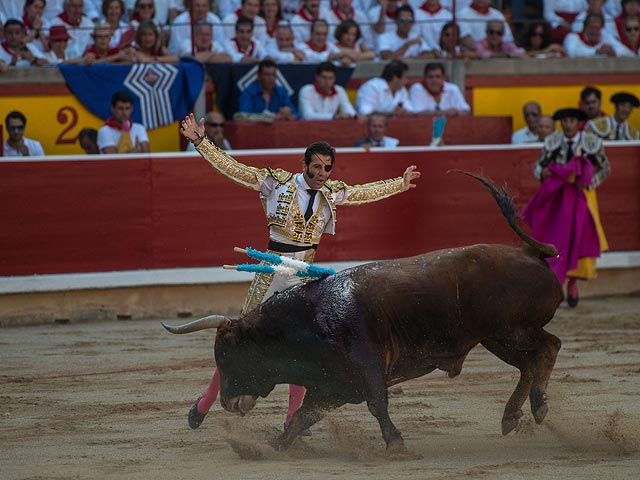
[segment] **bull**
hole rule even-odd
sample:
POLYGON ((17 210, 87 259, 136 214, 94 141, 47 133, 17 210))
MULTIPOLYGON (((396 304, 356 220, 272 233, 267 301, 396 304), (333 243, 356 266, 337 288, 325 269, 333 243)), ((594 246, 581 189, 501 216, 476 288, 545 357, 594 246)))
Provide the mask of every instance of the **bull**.
POLYGON ((562 342, 543 328, 553 317, 563 297, 562 288, 545 259, 556 255, 555 247, 535 240, 518 226, 514 206, 505 188, 474 174, 462 172, 479 180, 492 195, 510 226, 525 243, 519 246, 496 244, 480 244, 436 251, 406 258, 372 262, 344 270, 334 275, 280 292, 238 320, 215 315, 180 326, 163 325, 172 333, 185 333, 216 327, 215 358, 220 373, 222 406, 227 411, 244 414, 253 408, 258 397, 266 397, 278 383, 304 385, 307 390, 303 404, 284 431, 275 441, 278 449, 286 449, 300 433, 320 420, 326 412, 348 403, 357 404, 364 401, 379 424, 388 452, 404 452, 404 440, 388 414, 388 387, 441 369, 452 378, 460 374, 466 355, 479 344, 520 371, 519 381, 504 410, 501 424, 503 436, 517 428, 527 396, 535 422, 541 424, 548 411, 546 388, 562 342))

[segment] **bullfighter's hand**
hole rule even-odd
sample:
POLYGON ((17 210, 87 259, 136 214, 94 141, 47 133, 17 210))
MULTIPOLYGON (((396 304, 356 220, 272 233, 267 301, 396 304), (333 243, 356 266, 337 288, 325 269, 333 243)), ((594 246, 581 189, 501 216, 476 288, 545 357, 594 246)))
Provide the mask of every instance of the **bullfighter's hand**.
POLYGON ((417 186, 411 183, 414 179, 420 178, 421 174, 419 171, 415 171, 417 167, 414 165, 410 165, 405 171, 403 175, 403 191, 407 191, 411 188, 415 188, 417 186))
POLYGON ((195 119, 193 113, 191 113, 183 119, 181 123, 180 133, 188 139, 195 145, 199 145, 205 136, 204 118, 201 118, 199 124, 195 119))

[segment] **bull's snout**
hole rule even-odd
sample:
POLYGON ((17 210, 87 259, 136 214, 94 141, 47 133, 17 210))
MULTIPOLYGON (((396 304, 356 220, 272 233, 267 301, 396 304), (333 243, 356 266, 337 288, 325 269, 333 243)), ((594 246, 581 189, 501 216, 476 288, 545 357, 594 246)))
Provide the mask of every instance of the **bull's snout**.
POLYGON ((221 398, 221 405, 225 410, 230 412, 239 414, 243 416, 255 407, 256 401, 256 397, 248 395, 241 395, 243 396, 234 397, 227 400, 221 398))

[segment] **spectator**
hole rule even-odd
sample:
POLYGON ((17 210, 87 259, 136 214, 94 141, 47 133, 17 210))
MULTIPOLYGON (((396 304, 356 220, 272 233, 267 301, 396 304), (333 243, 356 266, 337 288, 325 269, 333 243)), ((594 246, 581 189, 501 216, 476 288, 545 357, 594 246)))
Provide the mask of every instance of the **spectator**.
POLYGON ((85 153, 91 155, 96 154, 100 154, 100 150, 97 143, 98 133, 96 129, 90 128, 83 128, 78 134, 77 139, 78 143, 85 153))
POLYGON ((125 13, 125 6, 123 0, 103 0, 101 9, 105 19, 105 22, 111 27, 112 34, 109 45, 112 49, 119 48, 121 45, 121 41, 123 34, 132 28, 123 20, 125 13))
POLYGON ((299 46, 305 56, 305 61, 311 63, 318 63, 328 61, 338 61, 344 65, 349 65, 354 60, 350 58, 347 51, 344 52, 333 43, 327 43, 329 28, 327 21, 323 19, 316 19, 311 24, 310 39, 299 46))
POLYGON ((48 32, 50 27, 50 23, 42 17, 46 0, 27 0, 24 4, 23 15, 21 19, 25 27, 25 36, 23 40, 25 44, 33 43, 41 52, 46 52, 47 48, 46 41, 46 32, 48 32))
POLYGON ((547 22, 541 21, 535 21, 530 23, 525 34, 522 42, 522 46, 530 57, 539 58, 559 58, 567 55, 562 45, 553 42, 550 28, 547 22))
POLYGON ((302 5, 290 21, 294 35, 295 41, 301 44, 310 40, 311 26, 314 20, 327 17, 327 11, 320 6, 320 0, 302 0, 302 5))
POLYGON ((179 55, 183 40, 191 38, 191 4, 193 3, 194 16, 193 23, 195 24, 199 21, 205 21, 210 24, 214 25, 214 39, 224 46, 225 38, 223 32, 222 23, 219 17, 210 11, 210 0, 185 0, 185 6, 186 10, 175 18, 172 24, 170 38, 168 46, 169 51, 175 55, 179 55))
POLYGON ((304 86, 300 89, 298 100, 301 118, 307 120, 327 120, 336 119, 353 118, 356 114, 355 110, 351 104, 344 88, 335 84, 337 70, 335 65, 330 62, 323 62, 316 67, 315 76, 315 82, 304 86))
MULTIPOLYGON (((334 34, 336 41, 335 45, 342 51, 348 54, 346 58, 351 59, 350 65, 362 61, 373 60, 376 56, 375 52, 366 45, 362 38, 360 27, 354 20, 347 19, 341 22, 335 29, 334 34)), ((349 63, 343 60, 343 66, 349 63)))
POLYGON ((618 15, 614 16, 617 30, 616 38, 621 40, 625 38, 624 22, 626 18, 631 17, 636 17, 640 18, 640 0, 622 0, 621 5, 621 11, 618 15))
POLYGON ((440 39, 437 47, 432 51, 437 59, 449 59, 456 58, 468 61, 479 58, 479 56, 474 50, 463 45, 462 44, 457 25, 452 22, 449 22, 444 25, 440 34, 440 39))
POLYGON ((362 115, 368 115, 376 111, 382 112, 389 115, 400 116, 412 116, 415 111, 411 103, 406 86, 408 79, 408 65, 404 62, 400 60, 391 60, 384 68, 380 77, 371 79, 364 83, 359 89, 356 96, 356 111, 362 115))
POLYGON ((538 130, 539 130, 538 125, 542 114, 542 110, 540 104, 534 101, 529 101, 523 105, 523 114, 526 126, 513 133, 511 140, 511 144, 518 144, 531 143, 540 141, 538 130))
POLYGON ((160 33, 155 23, 149 19, 141 22, 136 32, 135 41, 135 47, 130 47, 125 50, 131 63, 179 63, 179 58, 171 53, 161 42, 160 33))
POLYGON ((236 34, 233 38, 226 40, 223 45, 226 52, 231 58, 233 62, 240 63, 257 63, 267 55, 261 44, 255 41, 253 37, 254 26, 251 18, 241 17, 236 22, 235 30, 236 34))
POLYGON ((445 81, 445 70, 444 65, 440 62, 430 62, 425 65, 423 76, 423 82, 414 83, 410 88, 409 93, 410 100, 414 110, 420 115, 431 116, 462 116, 470 114, 470 107, 464 98, 457 85, 449 82, 445 81))
MULTIPOLYGON (((151 21, 155 24, 160 36, 162 45, 166 45, 169 38, 170 29, 158 18, 159 12, 157 12, 156 0, 136 0, 135 4, 130 16, 131 20, 129 24, 133 31, 133 38, 127 38, 121 39, 121 48, 125 45, 131 43, 135 38, 135 33, 142 22, 146 20, 151 21)), ((126 37, 132 36, 128 32, 125 36, 126 37)))
POLYGON ((275 38, 267 42, 266 51, 267 56, 278 63, 291 63, 304 61, 306 57, 303 51, 295 44, 293 31, 288 24, 281 24, 275 34, 275 38))
POLYGON ((550 24, 552 31, 552 37, 554 42, 562 44, 566 36, 571 32, 573 23, 580 12, 586 10, 587 6, 585 0, 545 0, 543 10, 544 19, 550 24))
POLYGON ((192 43, 190 39, 185 39, 180 54, 181 57, 194 55, 192 56, 201 63, 232 63, 232 58, 214 38, 213 31, 213 26, 204 21, 199 21, 194 28, 194 40, 195 52, 192 53, 192 43))
POLYGON ((412 29, 415 21, 413 10, 409 5, 402 5, 396 9, 396 30, 386 32, 379 37, 379 47, 380 57, 384 60, 389 60, 396 59, 401 60, 410 58, 415 59, 433 58, 433 54, 429 47, 420 35, 419 29, 412 29))
POLYGON ((371 30, 369 24, 369 20, 364 9, 355 9, 353 6, 353 0, 336 0, 333 7, 327 13, 325 18, 330 26, 330 31, 329 35, 338 38, 336 31, 338 27, 342 22, 347 21, 355 23, 359 32, 359 36, 363 37, 363 44, 370 50, 376 47, 371 34, 371 30))
POLYGON ((25 116, 22 112, 14 110, 7 114, 5 121, 5 125, 7 133, 7 138, 4 142, 3 147, 3 156, 45 156, 44 151, 39 141, 28 138, 24 136, 27 121, 25 116))
POLYGON ((50 46, 50 50, 44 54, 45 58, 49 64, 54 65, 62 63, 71 64, 90 63, 92 59, 84 59, 81 57, 74 56, 73 52, 67 48, 70 37, 64 25, 56 25, 50 28, 48 42, 50 46))
POLYGON ((111 108, 112 116, 108 118, 104 126, 101 127, 98 132, 98 145, 100 152, 105 154, 122 153, 146 153, 150 152, 150 145, 148 135, 145 127, 141 124, 131 121, 131 117, 133 110, 133 99, 131 95, 128 91, 118 91, 112 95, 111 104, 111 108))
POLYGON ((258 65, 258 69, 257 80, 245 88, 242 92, 239 98, 239 113, 244 114, 261 114, 274 120, 295 120, 299 118, 298 113, 293 104, 290 96, 284 87, 276 85, 277 69, 275 62, 270 59, 263 59, 258 65))
POLYGON ((486 22, 486 38, 475 42, 475 49, 481 59, 498 58, 525 58, 528 56, 525 50, 516 46, 512 41, 503 40, 505 33, 505 26, 504 22, 497 20, 490 20, 486 22))
POLYGON ((440 0, 427 0, 415 10, 415 17, 421 36, 426 42, 430 49, 437 48, 440 42, 441 32, 445 25, 452 21, 452 12, 448 9, 442 7, 440 0))
POLYGON ((626 92, 618 92, 612 96, 610 100, 615 106, 614 114, 610 116, 602 116, 588 122, 585 131, 592 133, 604 140, 614 140, 619 141, 640 140, 640 132, 633 127, 628 123, 628 119, 634 108, 640 107, 640 100, 633 94, 626 92))
POLYGON ((563 46, 567 54, 570 58, 589 57, 609 57, 624 56, 628 55, 628 50, 618 41, 611 37, 606 37, 602 35, 602 30, 604 23, 604 19, 601 14, 591 13, 586 18, 584 22, 584 31, 580 33, 569 33, 565 38, 563 46))
POLYGON ((491 20, 495 20, 503 22, 505 33, 502 40, 509 42, 513 42, 513 36, 504 16, 500 11, 490 6, 492 0, 474 0, 469 6, 461 10, 458 16, 458 22, 462 44, 471 50, 475 49, 475 42, 481 40, 486 37, 487 22, 491 20))
POLYGON ((541 115, 538 122, 538 127, 537 131, 538 137, 538 141, 542 142, 550 135, 555 132, 555 122, 551 116, 547 115, 541 115))
POLYGON ((233 12, 222 18, 223 28, 223 34, 226 40, 230 40, 237 36, 236 25, 238 20, 243 17, 251 20, 253 27, 253 39, 258 44, 263 45, 267 40, 266 24, 264 19, 258 15, 260 10, 260 0, 242 0, 241 7, 238 11, 233 12))
POLYGON ((628 54, 625 56, 640 56, 640 18, 636 17, 626 17, 623 21, 624 31, 624 35, 621 39, 621 43, 628 49, 628 54))
POLYGON ((4 24, 4 40, 0 49, 0 60, 4 61, 7 66, 25 67, 34 65, 37 66, 48 64, 45 55, 36 46, 31 43, 25 45, 23 41, 25 36, 25 28, 21 21, 14 19, 9 19, 4 24))
MULTIPOLYGON (((128 16, 131 20, 135 19, 139 22, 143 20, 152 18, 157 22, 161 32, 165 26, 171 25, 178 14, 184 10, 184 4, 183 0, 135 0, 135 4, 132 0, 124 0, 129 8, 128 16), (148 14, 143 13, 145 9, 152 11, 151 17, 147 17, 148 14), (134 3, 133 8, 130 8, 132 3, 134 3)), ((137 24, 132 27, 137 28, 137 24)), ((169 30, 164 29, 165 33, 169 30)))
POLYGON ((71 38, 69 41, 68 47, 76 57, 80 57, 91 43, 91 34, 93 31, 94 23, 87 17, 83 14, 84 0, 64 0, 63 7, 63 12, 58 15, 51 21, 51 25, 64 25, 66 28, 71 38))
POLYGON ((578 33, 584 31, 584 23, 588 14, 595 13, 602 14, 604 21, 602 32, 605 37, 609 36, 617 39, 618 35, 615 20, 607 14, 605 12, 603 8, 604 0, 586 0, 588 7, 577 15, 572 24, 571 31, 578 33))
MULTIPOLYGON (((231 143, 229 141, 224 135, 225 118, 221 113, 211 111, 206 116, 204 125, 206 137, 218 147, 226 151, 232 149, 231 143)), ((188 143, 187 151, 196 151, 194 144, 191 142, 188 143)))
POLYGON ((580 92, 580 103, 581 109, 585 111, 586 116, 585 120, 580 122, 580 130, 582 131, 585 127, 588 121, 590 121, 602 116, 606 116, 606 113, 601 110, 601 99, 602 95, 600 90, 598 88, 591 86, 587 86, 580 92))
POLYGON ((101 63, 115 63, 121 61, 125 61, 129 58, 125 52, 121 52, 118 47, 110 47, 110 40, 112 37, 112 29, 108 23, 97 23, 92 34, 94 43, 82 54, 86 64, 101 63))
POLYGON ((589 133, 579 131, 579 120, 587 119, 585 113, 577 108, 565 108, 555 112, 552 119, 561 121, 562 130, 549 135, 544 142, 544 146, 534 169, 534 175, 542 182, 539 190, 522 211, 521 217, 531 228, 533 237, 542 242, 554 244, 560 254, 548 263, 562 285, 568 277, 567 292, 567 301, 570 307, 576 307, 579 299, 577 279, 588 280, 596 277, 596 257, 609 248, 599 218, 595 190, 609 175, 610 165, 600 139, 589 133))
POLYGON ((389 137, 385 135, 388 124, 388 116, 381 112, 373 112, 368 116, 367 123, 368 136, 355 142, 353 146, 356 147, 362 147, 367 151, 372 147, 379 147, 392 148, 398 146, 400 142, 397 138, 389 137))
POLYGON ((371 34, 372 38, 375 43, 371 47, 375 49, 376 53, 379 53, 379 37, 385 33, 392 30, 395 26, 396 13, 399 6, 406 5, 410 5, 408 0, 393 1, 389 0, 377 0, 378 4, 371 7, 368 11, 369 22, 371 26, 371 34))
POLYGON ((283 23, 282 9, 280 0, 262 0, 259 13, 260 17, 264 19, 266 35, 266 41, 273 40, 278 29, 283 23))

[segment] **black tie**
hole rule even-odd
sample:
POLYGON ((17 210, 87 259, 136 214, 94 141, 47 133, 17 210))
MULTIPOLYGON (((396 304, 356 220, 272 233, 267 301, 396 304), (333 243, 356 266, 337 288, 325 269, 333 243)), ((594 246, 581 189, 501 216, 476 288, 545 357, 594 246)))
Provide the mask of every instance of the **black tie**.
POLYGON ((619 125, 616 127, 616 131, 615 140, 620 140, 621 138, 621 125, 619 125))
POLYGON ((570 161, 574 154, 572 146, 573 144, 573 140, 568 140, 567 143, 567 155, 566 160, 567 162, 570 161))
POLYGON ((317 192, 317 190, 311 189, 306 189, 307 193, 309 193, 310 197, 304 216, 306 222, 310 219, 313 213, 313 208, 315 196, 317 192))

